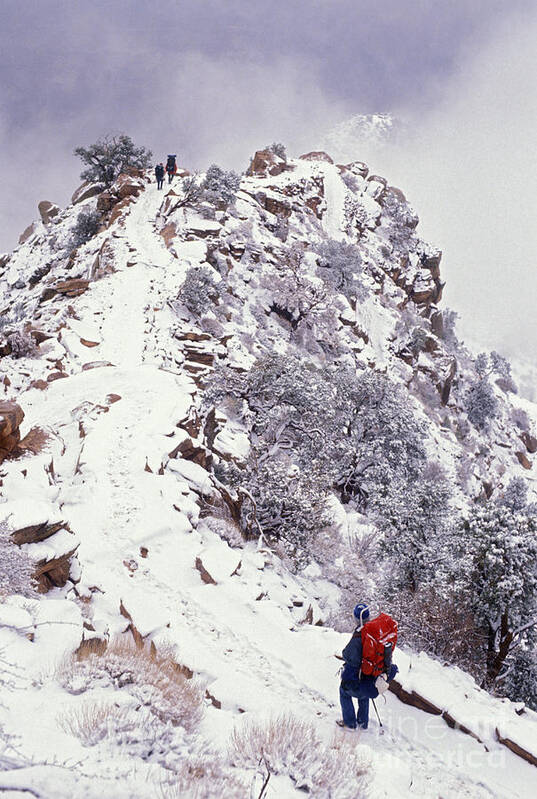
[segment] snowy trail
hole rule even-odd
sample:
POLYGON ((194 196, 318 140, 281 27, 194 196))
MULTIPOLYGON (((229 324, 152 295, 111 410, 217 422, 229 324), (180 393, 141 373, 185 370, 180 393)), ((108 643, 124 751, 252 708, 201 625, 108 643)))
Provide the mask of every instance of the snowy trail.
POLYGON ((331 168, 326 168, 322 169, 322 165, 319 165, 324 178, 324 190, 327 207, 322 222, 323 227, 330 238, 340 240, 346 238, 343 230, 344 216, 344 206, 347 193, 347 189, 341 177, 331 168))

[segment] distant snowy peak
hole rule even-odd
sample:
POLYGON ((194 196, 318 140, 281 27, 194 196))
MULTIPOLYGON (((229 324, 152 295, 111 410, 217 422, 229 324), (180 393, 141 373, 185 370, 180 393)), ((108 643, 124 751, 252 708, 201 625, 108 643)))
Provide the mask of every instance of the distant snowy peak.
POLYGON ((331 152, 338 161, 369 160, 372 154, 385 146, 398 140, 404 129, 404 122, 388 113, 380 113, 378 114, 356 114, 331 128, 322 140, 321 146, 329 152, 331 152))

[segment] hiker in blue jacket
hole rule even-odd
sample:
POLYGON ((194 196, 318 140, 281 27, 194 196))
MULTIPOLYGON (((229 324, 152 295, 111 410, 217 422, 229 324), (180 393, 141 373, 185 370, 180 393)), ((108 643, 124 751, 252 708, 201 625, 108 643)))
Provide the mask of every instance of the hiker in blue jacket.
POLYGON ((157 183, 157 187, 159 190, 162 189, 164 180, 165 172, 164 166, 162 162, 155 167, 155 175, 157 183))
MULTIPOLYGON (((370 611, 366 604, 357 604, 354 610, 354 616, 357 622, 357 626, 350 641, 341 653, 345 663, 341 672, 340 695, 340 701, 343 719, 336 722, 339 726, 351 729, 367 729, 369 720, 369 699, 375 699, 379 694, 376 682, 378 678, 362 674, 362 640, 361 631, 363 627, 370 619, 370 611), (358 712, 356 715, 353 698, 358 698, 358 712)), ((392 679, 398 671, 396 666, 392 664, 386 677, 386 682, 392 679)))

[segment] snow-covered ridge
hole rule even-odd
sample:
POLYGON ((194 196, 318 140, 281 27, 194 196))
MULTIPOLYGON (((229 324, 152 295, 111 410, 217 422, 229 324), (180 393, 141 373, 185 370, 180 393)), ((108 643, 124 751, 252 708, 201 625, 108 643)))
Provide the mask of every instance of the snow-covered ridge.
MULTIPOLYGON (((498 492, 512 475, 530 473, 532 442, 524 443, 510 417, 514 403, 535 418, 535 407, 494 387, 502 408, 488 437, 476 435, 474 452, 461 447, 456 426, 464 414, 457 389, 469 367, 460 356, 457 370, 442 327, 440 253, 416 234, 417 218, 402 194, 360 162, 338 167, 323 153, 290 161, 261 156, 242 180, 234 206, 182 205, 184 177, 163 195, 145 175, 121 177, 111 191, 84 198, 39 223, 14 253, 1 259, 0 308, 6 320, 0 345, 4 396, 22 407, 21 438, 36 427, 46 432, 46 444, 0 464, 2 515, 14 530, 29 530, 24 548, 45 568, 42 598, 11 597, 0 605, 0 644, 5 660, 19 667, 1 713, 5 730, 21 735, 15 751, 36 761, 84 762, 84 769, 35 765, 4 775, 3 784, 33 786, 47 796, 152 796, 189 747, 225 746, 233 726, 289 708, 315 725, 328 742, 337 710, 337 654, 347 639, 327 625, 338 606, 339 590, 314 563, 296 574, 265 544, 224 536, 210 511, 220 502, 211 467, 220 461, 244 464, 250 445, 246 427, 217 407, 210 422, 201 414, 204 386, 215 365, 227 363, 242 372, 265 352, 302 352, 313 361, 381 371, 407 390, 418 414, 431 425, 429 445, 451 472, 465 458, 468 490, 457 498, 461 505, 491 486, 498 492), (196 739, 166 738, 162 751, 137 748, 124 731, 93 746, 87 747, 60 727, 59 716, 86 701, 130 702, 116 685, 97 681, 79 694, 62 688, 53 665, 85 640, 109 640, 126 632, 158 647, 172 646, 176 660, 199 680, 208 705, 196 739), (301 326, 302 308, 281 304, 286 287, 273 283, 284 248, 305 250, 303 276, 313 290, 319 284, 312 250, 328 240, 360 244, 364 300, 352 303, 344 294, 301 326), (197 316, 176 300, 189 269, 203 267, 225 284, 218 302, 197 316), (68 243, 81 208, 96 208, 103 213, 103 230, 72 253, 68 243), (22 322, 38 350, 15 359, 8 340, 22 322), (427 333, 423 348, 412 349, 411 331, 421 323, 427 333)), ((476 736, 450 729, 443 716, 427 716, 390 695, 382 712, 388 734, 380 738, 375 727, 359 740, 365 764, 370 761, 370 796, 524 797, 535 778, 535 769, 500 743, 502 737, 537 755, 535 715, 510 702, 492 699, 467 676, 407 650, 399 656, 401 686, 410 694, 415 691, 476 736)), ((296 781, 276 775, 271 782, 273 796, 297 796, 296 781)), ((339 535, 351 528, 351 516, 338 504, 339 535)), ((240 776, 250 785, 256 770, 244 768, 240 776)))

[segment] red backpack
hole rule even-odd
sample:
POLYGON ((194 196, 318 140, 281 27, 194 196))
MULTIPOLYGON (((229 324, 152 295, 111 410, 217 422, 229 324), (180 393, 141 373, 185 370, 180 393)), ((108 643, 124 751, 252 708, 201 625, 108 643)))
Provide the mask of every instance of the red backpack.
POLYGON ((391 656, 397 641, 397 622, 387 614, 381 613, 377 618, 366 623, 361 629, 362 649, 362 655, 361 674, 377 677, 384 672, 388 672, 391 662, 391 656))

